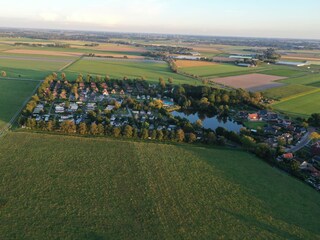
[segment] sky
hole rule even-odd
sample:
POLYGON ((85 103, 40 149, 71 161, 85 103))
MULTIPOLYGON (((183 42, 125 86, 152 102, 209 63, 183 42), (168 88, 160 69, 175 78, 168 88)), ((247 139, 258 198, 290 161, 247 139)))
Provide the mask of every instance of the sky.
POLYGON ((0 22, 0 27, 38 28, 47 29, 84 30, 116 32, 130 32, 182 34, 224 36, 298 38, 320 39, 320 0, 119 0, 27 0, 0 0, 1 7, 0 22))

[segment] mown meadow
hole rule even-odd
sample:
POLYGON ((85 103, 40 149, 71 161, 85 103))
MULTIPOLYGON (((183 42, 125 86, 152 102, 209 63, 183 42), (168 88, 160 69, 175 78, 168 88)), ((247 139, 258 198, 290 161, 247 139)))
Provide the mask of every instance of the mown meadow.
POLYGON ((320 213, 320 194, 298 181, 245 152, 220 148, 205 148, 200 146, 180 145, 171 145, 142 142, 128 142, 124 140, 83 138, 13 132, 4 137, 0 146, 0 234, 2 239, 318 239, 320 235, 318 218, 320 213))

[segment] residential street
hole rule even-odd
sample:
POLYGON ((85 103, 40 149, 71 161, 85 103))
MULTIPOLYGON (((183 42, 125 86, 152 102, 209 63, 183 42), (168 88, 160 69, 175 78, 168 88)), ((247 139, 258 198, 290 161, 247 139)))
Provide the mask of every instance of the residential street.
POLYGON ((310 136, 315 130, 314 128, 308 128, 308 131, 296 145, 290 148, 286 149, 287 152, 291 152, 294 153, 298 151, 304 147, 311 141, 310 136))

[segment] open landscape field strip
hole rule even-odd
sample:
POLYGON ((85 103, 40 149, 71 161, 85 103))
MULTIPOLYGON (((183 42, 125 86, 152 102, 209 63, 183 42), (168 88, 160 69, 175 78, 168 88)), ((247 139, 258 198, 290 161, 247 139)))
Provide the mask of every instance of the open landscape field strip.
POLYGON ((80 56, 69 56, 65 55, 61 56, 41 54, 43 53, 39 52, 36 54, 31 54, 31 52, 21 53, 16 53, 0 52, 0 56, 3 57, 19 57, 37 59, 47 59, 61 61, 70 61, 80 56))
POLYGON ((318 73, 308 73, 304 75, 299 77, 293 77, 282 80, 279 82, 285 83, 292 84, 309 85, 320 81, 320 74, 318 73))
POLYGON ((195 67, 212 66, 217 65, 216 63, 204 61, 199 61, 183 60, 179 60, 175 61, 175 62, 177 66, 177 67, 182 68, 195 67))
POLYGON ((38 82, 28 81, 24 81, 8 80, 0 79, 0 130, 8 123, 17 111, 21 108, 23 103, 31 95, 35 88, 38 84, 38 82))
POLYGON ((304 94, 301 96, 295 97, 272 105, 274 109, 286 113, 290 115, 294 115, 306 117, 310 116, 313 113, 319 113, 320 111, 320 89, 316 91, 308 94, 304 94))
POLYGON ((250 68, 241 67, 230 64, 215 64, 213 65, 207 66, 187 67, 180 68, 180 70, 189 74, 193 74, 202 77, 211 77, 219 75, 219 74, 237 72, 249 72, 254 70, 250 68))
POLYGON ((277 68, 269 70, 264 71, 260 72, 263 74, 279 76, 290 77, 302 75, 304 74, 304 71, 301 69, 293 69, 289 67, 286 69, 281 69, 283 68, 277 69, 277 68))
POLYGON ((259 88, 263 89, 265 88, 281 86, 283 84, 274 82, 274 81, 279 80, 284 78, 282 77, 269 75, 254 73, 252 74, 242 75, 238 76, 224 77, 212 79, 212 81, 221 84, 229 86, 236 88, 248 89, 259 88))
POLYGON ((222 236, 227 239, 232 239, 236 236, 240 239, 318 239, 320 235, 318 220, 320 212, 320 195, 303 183, 271 167, 255 157, 245 152, 225 149, 212 149, 188 146, 128 142, 115 140, 78 138, 26 133, 10 133, 2 141, 0 148, 0 174, 3 178, 0 182, 0 234, 3 239, 192 239, 216 239, 222 236))
POLYGON ((5 71, 7 75, 7 78, 27 79, 38 80, 42 80, 47 76, 50 74, 52 74, 53 71, 49 70, 48 71, 27 69, 11 68, 6 67, 6 68, 1 67, 1 64, 0 66, 0 71, 5 71))
POLYGON ((61 62, 53 61, 55 62, 49 61, 38 60, 12 59, 4 59, 0 58, 0 70, 4 70, 7 68, 26 69, 42 71, 46 71, 50 70, 51 71, 55 71, 65 65, 65 62, 61 62))
POLYGON ((143 77, 147 80, 155 82, 158 82, 160 76, 166 80, 171 77, 174 79, 174 84, 186 83, 193 84, 201 84, 201 82, 172 72, 167 63, 163 62, 158 62, 143 60, 129 60, 103 59, 99 59, 95 60, 86 58, 77 62, 70 67, 64 71, 75 74, 81 73, 86 74, 98 74, 104 76, 108 75, 112 78, 118 78, 122 79, 125 75, 129 78, 138 78, 143 77))
POLYGON ((111 51, 97 50, 89 48, 80 48, 82 47, 76 48, 48 47, 37 47, 19 46, 14 49, 10 50, 10 52, 15 53, 20 53, 18 52, 24 53, 28 51, 29 52, 34 54, 40 51, 41 54, 52 55, 61 55, 63 54, 69 56, 87 54, 93 53, 96 54, 110 54, 131 55, 135 55, 140 56, 142 53, 138 51, 136 52, 128 51, 130 52, 124 51, 111 51))
POLYGON ((302 94, 307 94, 313 91, 317 91, 317 88, 309 86, 294 84, 291 84, 287 85, 275 88, 269 89, 266 91, 264 91, 264 95, 270 98, 278 99, 280 100, 284 100, 285 98, 292 97, 302 94))

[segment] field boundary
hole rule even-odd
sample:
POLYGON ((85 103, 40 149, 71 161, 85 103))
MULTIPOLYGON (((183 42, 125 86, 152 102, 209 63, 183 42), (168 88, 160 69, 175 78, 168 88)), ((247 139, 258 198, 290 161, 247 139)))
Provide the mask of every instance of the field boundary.
POLYGON ((44 81, 39 81, 39 82, 35 88, 34 89, 30 96, 24 101, 21 107, 14 115, 6 125, 1 129, 0 130, 0 138, 2 137, 9 131, 16 120, 17 118, 20 114, 23 109, 27 104, 30 100, 31 98, 36 92, 42 83, 44 81))
POLYGON ((7 77, 3 78, 5 77, 0 77, 0 80, 8 80, 19 81, 23 81, 38 82, 42 82, 42 80, 31 79, 25 78, 15 78, 7 77))
POLYGON ((83 55, 78 58, 70 62, 58 70, 58 71, 62 71, 66 69, 74 64, 84 58, 85 55, 83 55))
POLYGON ((308 91, 301 93, 297 94, 284 98, 277 102, 271 105, 276 105, 281 103, 284 102, 297 98, 305 96, 311 94, 318 92, 320 92, 320 89, 313 89, 315 90, 308 91))

